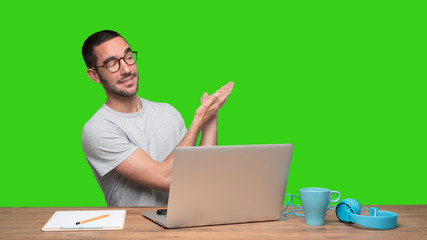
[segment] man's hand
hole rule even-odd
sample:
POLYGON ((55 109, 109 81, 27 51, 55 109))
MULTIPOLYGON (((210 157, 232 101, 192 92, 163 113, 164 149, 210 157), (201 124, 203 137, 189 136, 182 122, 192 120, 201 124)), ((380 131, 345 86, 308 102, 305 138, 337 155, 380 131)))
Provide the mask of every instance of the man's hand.
POLYGON ((201 105, 196 111, 193 121, 192 125, 194 124, 199 129, 205 125, 209 120, 216 116, 219 109, 223 106, 231 92, 233 88, 234 84, 233 82, 229 82, 229 83, 225 85, 219 89, 213 94, 209 96, 206 92, 201 99, 201 105))

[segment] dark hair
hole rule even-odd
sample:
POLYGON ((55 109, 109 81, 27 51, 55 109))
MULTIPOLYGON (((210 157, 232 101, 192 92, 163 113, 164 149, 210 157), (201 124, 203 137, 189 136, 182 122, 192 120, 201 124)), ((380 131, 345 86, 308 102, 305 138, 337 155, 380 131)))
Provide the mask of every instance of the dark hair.
POLYGON ((95 67, 98 59, 94 52, 94 48, 111 39, 117 37, 121 37, 123 38, 120 34, 114 31, 110 30, 104 30, 97 32, 88 37, 85 41, 82 48, 82 52, 83 58, 87 67, 88 68, 95 67))

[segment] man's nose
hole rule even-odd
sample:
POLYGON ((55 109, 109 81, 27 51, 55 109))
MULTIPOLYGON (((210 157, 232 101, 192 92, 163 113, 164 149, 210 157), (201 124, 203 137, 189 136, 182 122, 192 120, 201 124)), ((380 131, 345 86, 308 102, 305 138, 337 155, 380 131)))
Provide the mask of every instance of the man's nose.
POLYGON ((121 61, 120 64, 120 71, 121 75, 125 75, 130 73, 130 69, 128 64, 125 62, 123 58, 118 61, 121 61))

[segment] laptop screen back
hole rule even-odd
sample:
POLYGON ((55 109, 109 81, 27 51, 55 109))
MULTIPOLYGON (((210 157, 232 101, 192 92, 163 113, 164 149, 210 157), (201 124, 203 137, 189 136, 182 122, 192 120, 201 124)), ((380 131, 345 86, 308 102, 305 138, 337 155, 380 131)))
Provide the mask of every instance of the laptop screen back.
POLYGON ((275 144, 270 145, 219 146, 205 147, 179 147, 175 150, 166 223, 167 228, 223 224, 231 223, 276 220, 280 218, 290 164, 293 146, 289 144, 275 144))

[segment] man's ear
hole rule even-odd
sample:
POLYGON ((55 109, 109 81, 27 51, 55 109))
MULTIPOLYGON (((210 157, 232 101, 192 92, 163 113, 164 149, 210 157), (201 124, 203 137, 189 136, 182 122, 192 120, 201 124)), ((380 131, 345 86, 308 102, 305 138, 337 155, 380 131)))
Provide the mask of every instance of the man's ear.
POLYGON ((92 79, 95 83, 100 83, 100 81, 98 73, 97 74, 96 70, 92 69, 88 68, 90 69, 87 69, 87 73, 88 77, 92 79))

